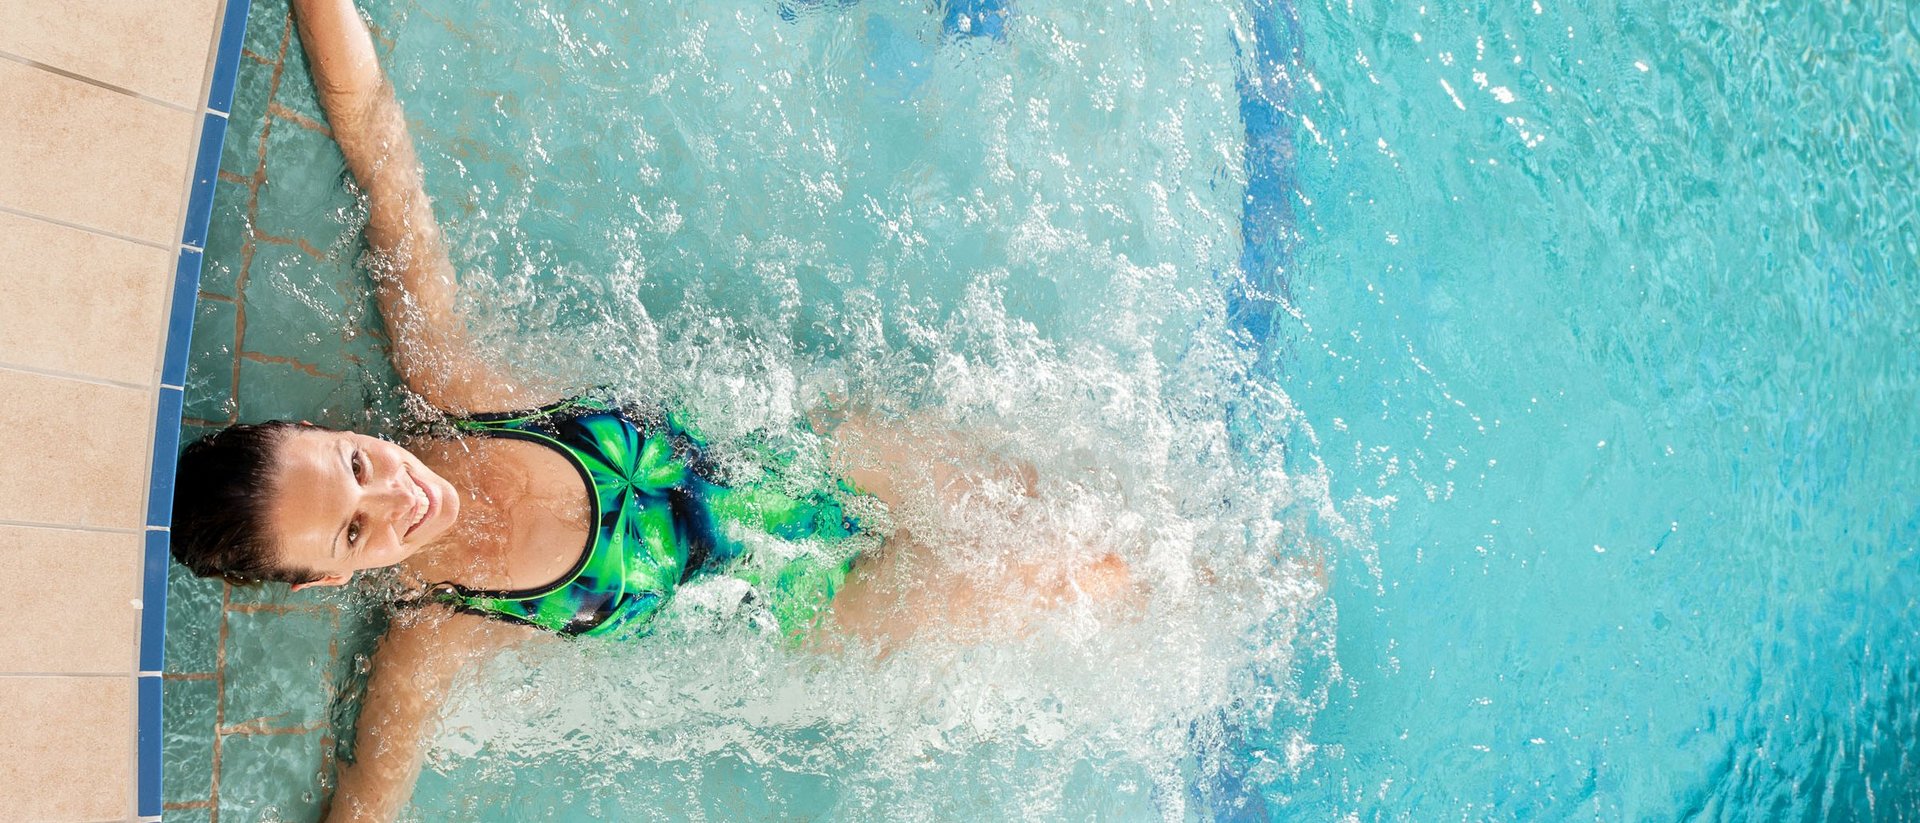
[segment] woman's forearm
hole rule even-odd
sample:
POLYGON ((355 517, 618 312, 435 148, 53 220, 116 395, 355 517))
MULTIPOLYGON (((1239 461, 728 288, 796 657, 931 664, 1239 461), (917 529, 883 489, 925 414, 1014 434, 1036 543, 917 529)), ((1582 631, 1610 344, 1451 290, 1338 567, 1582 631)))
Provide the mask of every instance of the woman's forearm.
POLYGON ((297 20, 322 111, 358 186, 368 196, 369 216, 366 232, 368 245, 381 259, 380 300, 397 350, 404 340, 415 344, 451 341, 406 340, 459 324, 453 305, 455 284, 437 223, 425 192, 419 161, 399 103, 381 70, 371 34, 351 0, 295 0, 297 20))
POLYGON ((368 98, 380 91, 383 81, 371 35, 352 0, 294 0, 293 5, 302 42, 308 54, 310 71, 322 103, 339 102, 352 98, 368 98))
POLYGON ((426 742, 459 672, 468 665, 482 663, 506 647, 534 635, 524 628, 474 616, 436 612, 398 616, 374 653, 372 673, 354 735, 355 761, 344 766, 328 812, 328 823, 394 820, 408 801, 422 764, 426 742))
POLYGON ((425 190, 421 167, 400 103, 380 68, 371 33, 350 0, 295 0, 294 9, 323 113, 369 208, 365 237, 373 258, 376 295, 389 336, 391 358, 404 383, 437 407, 463 413, 494 407, 509 407, 523 400, 520 388, 505 381, 480 359, 456 306, 456 278, 441 230, 425 190))
POLYGON ((344 765, 328 811, 328 823, 362 822, 386 823, 395 819, 408 800, 421 765, 425 739, 448 693, 462 657, 436 625, 399 624, 382 639, 373 659, 373 672, 356 726, 353 762, 344 765))

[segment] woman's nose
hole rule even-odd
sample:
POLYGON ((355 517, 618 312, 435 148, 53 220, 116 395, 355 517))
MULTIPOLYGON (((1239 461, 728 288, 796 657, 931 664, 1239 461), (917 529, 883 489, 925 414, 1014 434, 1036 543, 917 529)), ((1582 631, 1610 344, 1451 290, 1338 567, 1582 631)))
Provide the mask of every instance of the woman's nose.
POLYGON ((379 489, 379 498, 387 504, 392 515, 398 516, 412 507, 415 498, 410 484, 406 480, 403 474, 396 473, 396 475, 386 480, 379 489))

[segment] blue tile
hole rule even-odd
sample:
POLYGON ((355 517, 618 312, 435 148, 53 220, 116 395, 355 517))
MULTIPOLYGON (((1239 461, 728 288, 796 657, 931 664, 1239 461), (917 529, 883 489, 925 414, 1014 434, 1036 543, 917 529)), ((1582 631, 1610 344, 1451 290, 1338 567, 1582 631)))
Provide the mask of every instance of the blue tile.
POLYGON ((146 534, 146 540, 143 577, 139 671, 159 672, 163 670, 164 658, 169 562, 169 532, 149 529, 146 534))
POLYGON ((227 122, 225 117, 210 113, 204 115, 201 140, 196 160, 192 189, 187 210, 182 243, 194 247, 204 247, 211 213, 214 182, 217 176, 227 122))
POLYGON ((160 815, 162 810, 161 788, 163 687, 161 676, 138 677, 138 701, 137 740, 138 744, 137 809, 140 816, 160 815))
POLYGON ((175 388, 162 388, 159 393, 156 415, 155 434, 147 522, 149 526, 165 527, 170 525, 175 470, 179 448, 179 437, 183 404, 183 392, 175 388))
POLYGON ((182 250, 178 261, 167 335, 166 349, 161 378, 162 385, 184 386, 200 282, 203 254, 192 250, 182 250))
POLYGON ((247 0, 228 0, 225 12, 209 94, 208 107, 213 110, 225 113, 230 111, 241 48, 251 2, 247 0))

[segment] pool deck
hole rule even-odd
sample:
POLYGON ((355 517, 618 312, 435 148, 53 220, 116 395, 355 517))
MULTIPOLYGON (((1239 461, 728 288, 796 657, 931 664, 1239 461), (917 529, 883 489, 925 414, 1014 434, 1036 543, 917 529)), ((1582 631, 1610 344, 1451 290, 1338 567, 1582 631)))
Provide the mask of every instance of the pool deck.
POLYGON ((19 422, 0 433, 10 488, 0 496, 0 594, 18 606, 0 641, 0 819, 47 821, 158 820, 161 662, 172 463, 179 431, 185 358, 212 190, 247 0, 141 0, 80 4, 28 0, 9 4, 0 26, 0 246, 0 412, 19 422))

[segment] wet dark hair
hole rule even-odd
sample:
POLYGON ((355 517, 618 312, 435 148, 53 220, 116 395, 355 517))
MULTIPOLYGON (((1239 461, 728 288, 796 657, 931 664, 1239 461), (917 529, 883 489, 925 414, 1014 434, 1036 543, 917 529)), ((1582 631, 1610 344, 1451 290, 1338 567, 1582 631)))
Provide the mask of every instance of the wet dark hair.
POLYGON ((295 432, 315 426, 287 421, 269 421, 264 423, 235 425, 201 438, 187 447, 180 456, 175 481, 170 546, 174 558, 200 577, 221 577, 239 585, 272 581, 293 584, 317 581, 322 575, 280 564, 266 521, 278 447, 295 432))

